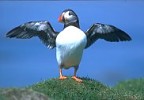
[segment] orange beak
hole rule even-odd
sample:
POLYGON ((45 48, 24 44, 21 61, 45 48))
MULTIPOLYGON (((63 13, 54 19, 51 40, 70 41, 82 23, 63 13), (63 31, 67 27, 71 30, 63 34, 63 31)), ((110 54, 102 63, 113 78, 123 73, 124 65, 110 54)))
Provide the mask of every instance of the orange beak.
POLYGON ((63 22, 63 16, 61 14, 58 19, 59 22, 63 22))

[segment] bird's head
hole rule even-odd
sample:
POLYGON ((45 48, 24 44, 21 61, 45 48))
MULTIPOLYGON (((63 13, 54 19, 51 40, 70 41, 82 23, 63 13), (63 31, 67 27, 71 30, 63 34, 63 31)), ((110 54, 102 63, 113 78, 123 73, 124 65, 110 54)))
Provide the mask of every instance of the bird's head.
POLYGON ((70 26, 71 25, 79 28, 79 20, 76 14, 73 10, 69 9, 65 9, 67 10, 64 10, 61 14, 58 19, 59 22, 64 23, 64 27, 70 26))

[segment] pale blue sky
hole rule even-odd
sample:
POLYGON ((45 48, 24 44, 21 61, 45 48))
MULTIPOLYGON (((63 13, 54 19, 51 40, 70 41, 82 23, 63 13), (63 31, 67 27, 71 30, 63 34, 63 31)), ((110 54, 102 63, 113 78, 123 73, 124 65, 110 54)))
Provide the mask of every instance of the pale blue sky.
MULTIPOLYGON (((0 87, 21 86, 26 86, 42 80, 57 77, 59 76, 58 68, 57 63, 55 57, 55 49, 51 50, 47 49, 39 40, 38 38, 34 38, 27 40, 13 39, 9 39, 5 38, 5 34, 10 30, 15 27, 19 25, 29 21, 42 20, 47 20, 51 23, 55 30, 60 31, 63 29, 63 25, 57 21, 58 17, 62 11, 68 8, 72 9, 76 12, 79 17, 81 29, 85 31, 94 23, 98 22, 100 23, 111 24, 125 31, 131 36, 133 40, 129 42, 123 42, 115 43, 107 42, 103 40, 99 40, 93 45, 89 48, 84 51, 83 59, 82 59, 77 75, 83 77, 89 77, 97 80, 106 84, 110 85, 114 84, 120 80, 135 78, 144 77, 144 45, 143 47, 144 39, 144 35, 143 31, 144 25, 143 21, 144 15, 144 1, 129 1, 125 0, 121 1, 116 1, 112 0, 108 1, 103 1, 59 1, 61 2, 55 1, 0 1, 0 16, 1 20, 0 25, 0 81, 0 87)), ((68 70, 64 70, 64 74, 68 76, 73 75, 73 68, 68 70)))

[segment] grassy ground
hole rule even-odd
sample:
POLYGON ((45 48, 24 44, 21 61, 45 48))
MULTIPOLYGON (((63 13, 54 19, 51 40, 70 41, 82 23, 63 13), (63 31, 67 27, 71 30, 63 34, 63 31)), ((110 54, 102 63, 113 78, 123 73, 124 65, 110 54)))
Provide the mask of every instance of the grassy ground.
MULTIPOLYGON (((15 94, 11 92, 6 92, 3 91, 7 89, 0 89, 0 100, 7 100, 8 97, 9 96, 13 97, 13 95, 18 95, 20 100, 20 97, 23 97, 19 94, 22 92, 24 92, 26 96, 27 94, 27 93, 23 91, 25 90, 29 92, 28 94, 33 94, 32 92, 37 92, 35 94, 39 96, 37 97, 45 97, 40 99, 41 100, 49 100, 48 97, 53 98, 52 100, 144 100, 144 79, 138 79, 121 82, 117 85, 116 86, 111 88, 102 84, 101 83, 91 79, 87 78, 83 78, 82 77, 83 81, 82 83, 78 83, 73 80, 70 78, 67 79, 62 81, 58 79, 52 79, 48 80, 35 84, 31 86, 26 87, 24 90, 20 89, 10 89, 16 93, 15 94), (20 92, 16 92, 17 91, 22 91, 20 92), (11 96, 10 94, 11 93, 11 96)), ((34 99, 24 99, 27 100, 36 100, 34 99)), ((10 100, 15 100, 16 99, 12 99, 10 100)), ((16 97, 18 96, 14 96, 16 97)), ((8 99, 9 100, 11 99, 8 99)))

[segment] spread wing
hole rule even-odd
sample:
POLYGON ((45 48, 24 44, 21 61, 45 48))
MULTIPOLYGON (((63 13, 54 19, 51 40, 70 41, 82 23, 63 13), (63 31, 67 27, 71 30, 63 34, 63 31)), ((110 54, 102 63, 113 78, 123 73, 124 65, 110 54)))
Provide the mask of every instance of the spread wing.
POLYGON ((6 34, 7 37, 12 38, 28 39, 33 37, 38 36, 43 43, 49 48, 51 49, 55 47, 55 45, 56 47, 55 40, 58 34, 58 32, 55 32, 50 23, 46 21, 30 21, 32 22, 28 22, 21 25, 13 29, 6 34))
POLYGON ((87 36, 87 44, 85 48, 87 48, 92 45, 95 41, 99 39, 103 39, 110 42, 114 42, 125 41, 130 41, 131 39, 131 38, 128 34, 121 30, 115 27, 116 26, 108 25, 99 23, 95 23, 97 24, 92 25, 89 30, 86 31, 88 32, 85 32, 87 36))

